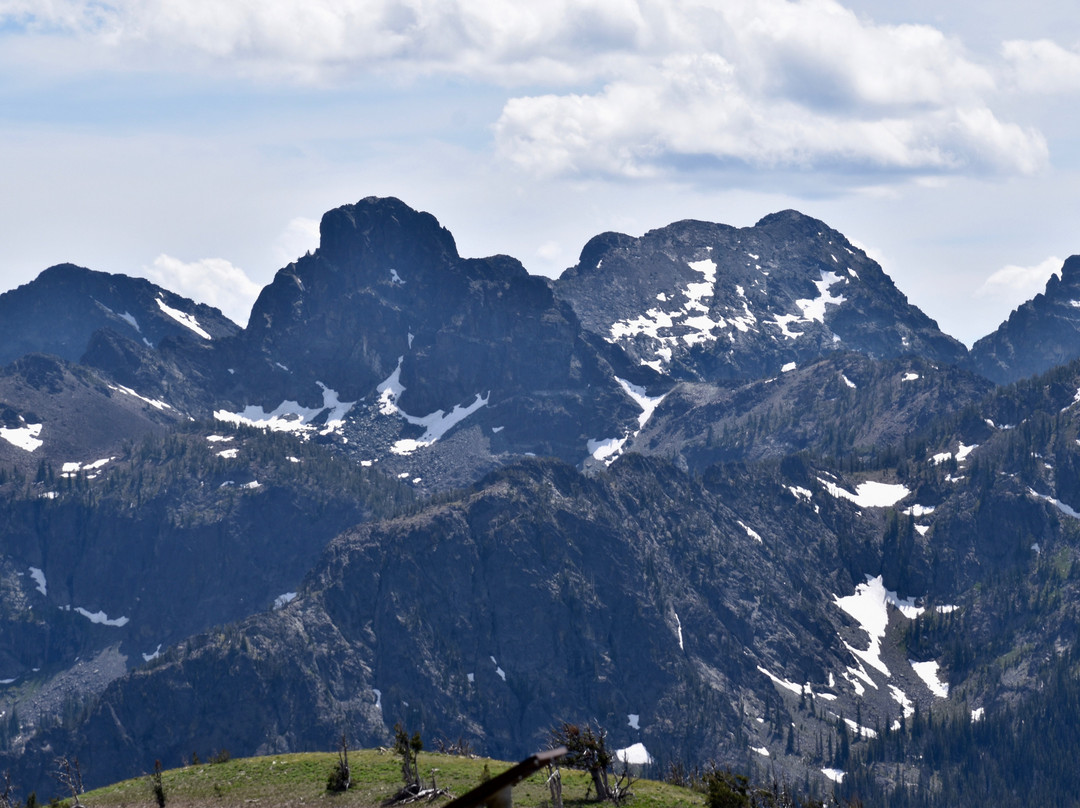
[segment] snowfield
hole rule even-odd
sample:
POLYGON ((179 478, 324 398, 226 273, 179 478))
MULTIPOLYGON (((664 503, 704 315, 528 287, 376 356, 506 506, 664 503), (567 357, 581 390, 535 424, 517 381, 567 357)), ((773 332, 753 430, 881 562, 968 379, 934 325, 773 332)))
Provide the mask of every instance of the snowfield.
POLYGON ((42 424, 27 424, 21 427, 13 428, 0 428, 0 438, 18 448, 31 453, 43 445, 43 441, 39 439, 42 429, 42 424))
POLYGON ((849 492, 834 483, 819 477, 819 481, 830 495, 837 498, 843 498, 853 502, 860 507, 891 507, 908 496, 912 491, 902 484, 891 484, 873 481, 864 482, 858 485, 855 493, 849 492))

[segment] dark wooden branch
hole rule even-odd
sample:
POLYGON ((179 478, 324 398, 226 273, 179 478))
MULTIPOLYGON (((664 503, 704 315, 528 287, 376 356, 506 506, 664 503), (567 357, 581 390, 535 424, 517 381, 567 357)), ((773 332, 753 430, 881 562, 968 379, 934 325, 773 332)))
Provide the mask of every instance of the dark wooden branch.
POLYGON ((446 804, 443 808, 476 808, 483 805, 494 806, 511 806, 511 791, 512 787, 568 752, 564 746, 558 748, 539 752, 521 761, 509 769, 481 784, 470 791, 446 804))

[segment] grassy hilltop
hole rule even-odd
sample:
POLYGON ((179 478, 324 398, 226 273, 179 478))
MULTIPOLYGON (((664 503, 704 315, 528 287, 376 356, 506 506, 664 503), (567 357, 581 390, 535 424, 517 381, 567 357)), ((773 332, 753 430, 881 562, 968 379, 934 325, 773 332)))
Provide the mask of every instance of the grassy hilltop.
MULTIPOLYGON (((163 772, 162 779, 168 808, 275 808, 279 806, 316 805, 328 808, 375 808, 401 788, 401 759, 388 749, 350 751, 349 757, 353 786, 343 794, 327 793, 326 783, 338 759, 335 753, 301 753, 230 760, 218 763, 201 763, 163 772)), ((458 797, 480 783, 485 765, 494 776, 513 763, 435 753, 420 753, 419 762, 424 783, 430 783, 433 774, 438 785, 458 797)), ((122 808, 157 805, 149 778, 127 780, 81 795, 80 802, 88 808, 122 808)), ((694 808, 705 805, 705 794, 655 781, 642 780, 634 782, 632 804, 636 808, 694 808)), ((563 802, 568 807, 595 803, 590 798, 591 781, 586 773, 562 768, 563 802)), ((544 770, 514 788, 514 805, 524 808, 551 804, 544 770)), ((437 806, 449 800, 445 798, 432 803, 437 806)))

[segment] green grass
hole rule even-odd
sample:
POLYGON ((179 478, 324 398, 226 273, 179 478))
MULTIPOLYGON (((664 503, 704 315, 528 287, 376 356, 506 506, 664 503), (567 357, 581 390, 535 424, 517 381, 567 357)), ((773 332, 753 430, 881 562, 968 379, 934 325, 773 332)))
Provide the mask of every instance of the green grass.
MULTIPOLYGON (((357 750, 349 753, 353 787, 344 794, 328 794, 324 788, 338 757, 334 753, 303 753, 232 760, 222 763, 206 763, 162 772, 167 808, 275 808, 279 806, 317 805, 326 808, 375 808, 402 786, 399 758, 388 750, 357 750)), ((493 776, 513 764, 507 762, 422 752, 418 762, 426 784, 434 773, 437 785, 458 797, 480 783, 485 762, 493 776)), ((696 808, 704 805, 704 794, 654 781, 635 780, 629 805, 635 808, 696 808)), ((157 807, 148 778, 120 782, 82 795, 81 802, 89 808, 157 807)), ((538 808, 551 804, 544 771, 514 787, 514 805, 523 808, 538 808)), ((586 798, 592 782, 584 772, 562 769, 563 801, 567 808, 596 804, 586 798)), ((438 806, 450 800, 446 797, 431 804, 438 806)))

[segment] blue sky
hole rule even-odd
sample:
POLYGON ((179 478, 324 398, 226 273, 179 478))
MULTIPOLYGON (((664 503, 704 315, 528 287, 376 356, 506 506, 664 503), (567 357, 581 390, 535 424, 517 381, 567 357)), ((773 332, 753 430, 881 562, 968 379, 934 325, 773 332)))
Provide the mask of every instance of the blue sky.
POLYGON ((280 267, 317 244, 317 222, 324 210, 371 195, 393 195, 432 213, 453 232, 463 255, 512 254, 534 272, 554 275, 573 263, 588 237, 609 229, 636 234, 687 217, 749 226, 768 213, 791 206, 824 220, 872 253, 914 303, 967 343, 989 332, 1080 247, 1080 12, 1063 3, 789 0, 726 0, 722 3, 636 0, 553 0, 545 4, 439 0, 0 0, 0 289, 12 288, 60 261, 146 277, 213 305, 243 323, 256 293, 280 267))

